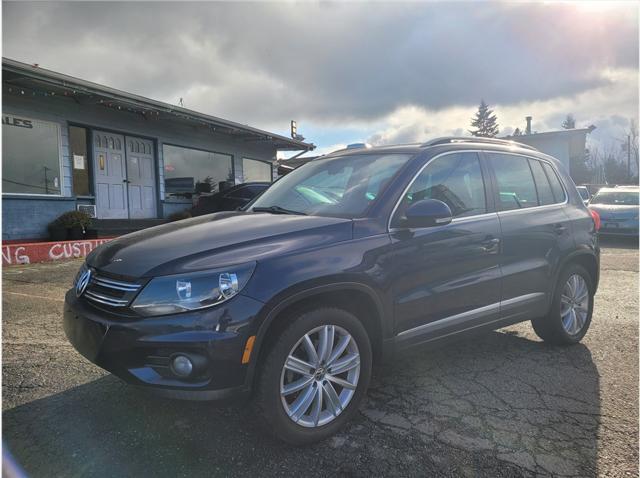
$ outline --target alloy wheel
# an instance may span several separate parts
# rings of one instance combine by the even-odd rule
[[[568,279],[563,289],[561,300],[560,314],[563,328],[569,335],[576,335],[581,331],[587,319],[589,308],[589,292],[587,284],[584,278],[578,274],[573,274]]]
[[[351,335],[344,329],[335,325],[324,325],[310,330],[293,346],[286,359],[281,373],[280,388],[281,401],[286,413],[293,422],[305,427],[316,427],[328,424],[343,412],[355,394],[360,374],[360,356],[357,344]]]

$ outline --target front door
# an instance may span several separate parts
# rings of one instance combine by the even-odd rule
[[[126,162],[124,137],[120,135],[97,131],[93,132],[96,205],[96,216],[101,219],[128,219],[128,198],[126,184]]]
[[[128,196],[129,214],[130,218],[154,218],[157,214],[156,208],[155,179],[153,164],[153,145],[152,141],[144,139],[132,137],[126,137],[126,151],[127,173]]]
[[[416,343],[457,331],[468,329],[499,320],[501,279],[500,264],[500,226],[498,218],[487,198],[483,171],[478,153],[473,152],[448,153],[432,159],[416,178],[403,197],[392,220],[391,237],[394,249],[393,287],[395,323],[398,340]],[[411,229],[402,228],[398,220],[412,203],[424,199],[437,199],[449,205],[454,218],[450,224],[439,226]]]

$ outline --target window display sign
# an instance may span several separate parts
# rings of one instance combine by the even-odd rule
[[[74,169],[78,169],[80,170],[85,169],[85,167],[84,156],[80,155],[75,155],[74,153],[73,157],[73,161]]]

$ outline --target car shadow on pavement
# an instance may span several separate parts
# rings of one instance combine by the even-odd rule
[[[3,415],[4,440],[30,476],[265,476],[274,474],[316,476],[527,476],[537,473],[595,475],[599,405],[599,378],[588,349],[582,345],[558,349],[503,331],[484,334],[437,350],[419,349],[400,355],[392,365],[377,370],[361,413],[338,435],[312,447],[298,448],[278,443],[259,430],[246,404],[223,408],[204,402],[183,402],[157,398],[107,376],[54,395],[7,410]]]
[[[556,347],[518,335],[512,328],[455,341],[437,350],[417,349],[402,355],[375,377],[363,413],[377,423],[382,423],[465,450],[485,451],[499,459],[538,474],[595,476],[597,467],[597,434],[599,425],[600,399],[599,374],[588,348],[582,344],[565,347]],[[481,469],[475,469],[478,473],[484,475]]]

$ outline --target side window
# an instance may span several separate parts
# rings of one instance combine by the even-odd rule
[[[566,199],[565,191],[556,173],[550,165],[546,163],[541,163],[546,173],[550,183],[556,203],[560,203],[565,201]]]
[[[548,205],[553,204],[556,202],[547,176],[544,171],[541,163],[537,160],[529,159],[529,164],[533,174],[538,195],[540,205]]]
[[[536,190],[531,170],[526,157],[504,154],[489,154],[490,161],[496,176],[499,196],[498,207],[501,211],[520,209],[537,206],[538,202]]]
[[[415,179],[402,200],[394,218],[394,223],[404,215],[404,211],[412,204],[418,201],[426,199],[435,199],[445,202],[450,208],[454,217],[462,217],[486,213],[486,202],[483,178],[477,153],[454,153],[437,158],[429,163]]]

